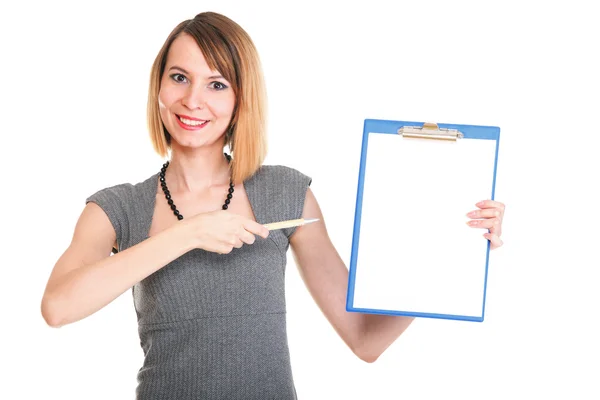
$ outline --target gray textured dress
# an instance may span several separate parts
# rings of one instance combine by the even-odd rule
[[[286,327],[285,280],[286,254],[289,247],[289,239],[295,228],[271,231],[267,239],[258,237],[255,243],[222,255],[198,249],[190,251],[135,285],[132,290],[144,360],[139,372],[136,393],[138,399],[229,399],[296,399],[291,369]],[[135,185],[127,183],[103,189],[90,196],[85,202],[95,202],[106,212],[116,231],[119,249],[124,250],[148,238],[156,198],[158,173]],[[263,223],[300,218],[310,178],[291,168],[280,166],[264,166],[243,184],[257,221]]]

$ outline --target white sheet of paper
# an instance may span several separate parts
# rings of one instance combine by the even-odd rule
[[[369,133],[367,159],[364,177],[360,231],[356,268],[353,307],[359,308],[396,311],[481,317],[483,308],[487,242],[482,236],[487,230],[467,227],[466,213],[477,208],[475,202],[491,198],[493,179],[496,141],[464,138],[454,141],[408,138],[399,135]]]

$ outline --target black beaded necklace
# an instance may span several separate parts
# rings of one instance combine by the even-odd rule
[[[182,220],[183,217],[178,210],[172,199],[165,180],[165,176],[166,170],[169,165],[169,160],[161,167],[160,177],[159,179],[168,204],[173,211],[178,220]],[[222,207],[223,210],[227,210],[233,196],[234,188],[234,184],[230,178],[230,183],[227,196],[224,203]],[[224,154],[227,159],[231,163],[231,156],[225,153]]]

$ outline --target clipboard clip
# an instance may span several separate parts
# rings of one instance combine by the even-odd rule
[[[461,132],[455,129],[439,128],[438,123],[424,123],[422,127],[416,126],[404,126],[398,129],[398,134],[408,138],[418,138],[442,140],[448,140],[455,141],[459,138],[463,138],[465,136]]]

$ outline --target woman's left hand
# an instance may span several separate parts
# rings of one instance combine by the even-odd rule
[[[501,202],[490,200],[483,200],[475,205],[480,209],[472,211],[467,214],[467,217],[472,218],[466,223],[470,226],[476,228],[484,228],[490,231],[486,233],[483,236],[490,241],[490,247],[492,250],[504,245],[500,238],[502,231],[502,223],[505,209],[505,205]]]

